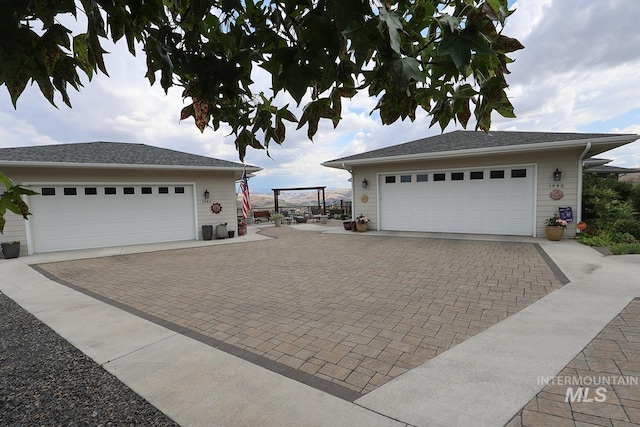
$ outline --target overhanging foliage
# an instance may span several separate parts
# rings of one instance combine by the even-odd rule
[[[27,83],[36,82],[45,98],[55,105],[54,95],[57,91],[65,104],[72,106],[66,88],[82,86],[79,70],[90,79],[97,71],[107,74],[102,44],[106,39],[125,40],[132,55],[138,43],[143,46],[148,69],[146,76],[152,85],[158,80],[164,90],[179,85],[189,105],[180,112],[180,119],[192,117],[201,132],[209,125],[216,129],[224,124],[231,128],[241,160],[249,147],[267,150],[271,141],[280,144],[285,141],[285,121],[298,122],[298,130],[306,125],[309,139],[316,134],[320,119],[329,119],[336,127],[340,121],[342,100],[362,91],[379,98],[375,109],[385,125],[406,118],[414,121],[418,106],[431,114],[431,125],[439,124],[443,130],[453,120],[466,128],[473,112],[477,129],[489,130],[493,110],[505,117],[514,117],[513,108],[506,95],[507,54],[523,47],[519,42],[500,33],[508,15],[507,0],[407,0],[401,1],[325,0],[0,0],[0,84],[7,86],[14,108]],[[252,71],[257,66],[270,73],[272,94],[252,93]],[[299,120],[286,105],[276,105],[274,98],[280,92],[288,92],[299,105],[306,102]],[[83,16],[87,28],[75,33],[56,18],[63,15]]]

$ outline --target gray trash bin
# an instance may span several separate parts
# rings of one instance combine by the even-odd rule
[[[213,226],[211,225],[204,225],[203,224],[202,229],[203,240],[212,240],[213,236]]]

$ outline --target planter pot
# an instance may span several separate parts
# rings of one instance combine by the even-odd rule
[[[556,226],[545,226],[545,234],[548,240],[553,241],[558,241],[562,239],[564,231],[564,227]]]
[[[328,216],[326,215],[320,215],[321,224],[327,224],[328,222]]]
[[[356,227],[358,232],[363,232],[367,231],[368,227],[368,223],[356,223]]]
[[[204,225],[203,224],[202,229],[203,240],[212,240],[213,236],[213,226],[211,225]]]
[[[278,227],[282,226],[283,222],[283,219],[281,218],[275,218],[274,221],[276,227]]]
[[[20,242],[10,242],[6,243],[2,243],[1,246],[4,257],[6,259],[18,258],[20,251]]]
[[[245,235],[247,230],[247,227],[245,226],[238,226],[238,235],[241,236]]]
[[[307,218],[305,217],[295,217],[296,224],[297,223],[305,223],[307,222]]]
[[[343,226],[345,230],[351,230],[351,221],[343,221]]]

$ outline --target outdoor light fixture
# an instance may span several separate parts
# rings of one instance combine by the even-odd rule
[[[561,177],[562,173],[557,167],[556,169],[553,173],[553,177],[554,181],[561,181]]]
[[[204,198],[205,200],[209,200],[210,194],[208,190],[205,190],[204,193]]]
[[[368,188],[368,183],[367,179],[364,179],[362,182],[362,188],[366,188],[364,189]]]

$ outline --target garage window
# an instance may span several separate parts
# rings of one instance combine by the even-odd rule
[[[386,176],[385,179],[385,183],[389,184],[391,183],[395,183],[396,181],[396,177],[394,176]]]
[[[159,187],[158,192],[160,194],[168,194],[169,192],[169,188],[167,187]]]
[[[451,180],[453,181],[457,181],[464,180],[464,173],[462,172],[453,172],[455,173],[451,173]]]
[[[412,182],[411,175],[401,175],[400,180],[401,183],[408,183]]]
[[[482,171],[474,171],[470,172],[470,179],[473,180],[482,180],[484,177],[484,172]]]
[[[85,187],[84,190],[84,194],[87,195],[97,195],[97,188],[95,187]]]
[[[178,194],[183,194],[185,191],[184,187],[175,187],[175,193]]]
[[[127,195],[131,195],[135,194],[135,190],[134,187],[124,187],[123,190],[123,194]]]
[[[500,179],[504,178],[504,170],[493,170],[491,171],[490,172],[490,178],[493,179]]]
[[[141,189],[141,193],[144,194],[152,194],[152,188],[150,187],[142,187]]]
[[[114,187],[105,187],[104,192],[105,195],[115,195],[116,193],[116,188]]]
[[[433,181],[444,181],[446,180],[446,176],[445,173],[434,173],[433,177]]]
[[[66,195],[77,195],[77,189],[74,187],[65,187],[63,191],[63,194]]]
[[[526,171],[527,173],[526,169],[515,169],[511,170],[511,178],[526,178],[527,174]]]
[[[419,182],[427,182],[428,180],[428,174],[417,174],[416,177],[416,181]]]
[[[55,188],[51,187],[46,187],[41,189],[41,194],[44,196],[55,196],[56,193]]]

